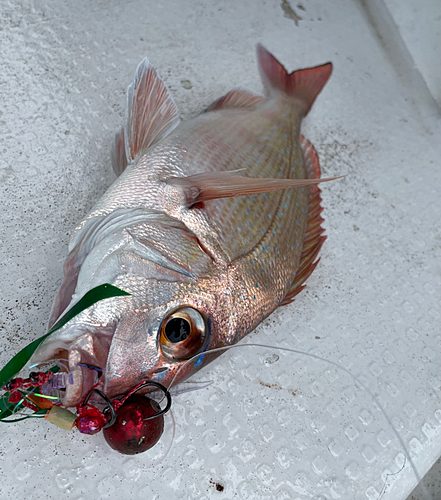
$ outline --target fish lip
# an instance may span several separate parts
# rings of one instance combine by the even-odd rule
[[[105,369],[110,349],[110,342],[99,342],[95,333],[92,337],[93,343],[87,341],[91,338],[90,334],[85,337],[84,345],[80,342],[76,345],[72,345],[68,351],[68,367],[73,379],[73,383],[66,386],[65,393],[62,398],[62,402],[65,407],[75,407],[80,405],[89,392],[94,388],[102,390],[105,386],[106,378],[106,371]],[[97,374],[101,374],[100,375],[97,381]],[[97,370],[93,369],[95,366]]]
[[[103,370],[98,363],[90,363],[90,356],[87,356],[87,361],[82,358],[81,353],[75,350],[76,351],[69,351],[68,361],[69,367],[69,371],[73,378],[73,383],[66,386],[64,395],[62,398],[62,402],[65,407],[76,407],[81,404],[88,393],[94,388],[100,388],[103,384],[105,375]],[[97,383],[96,379],[96,371],[83,365],[94,365],[102,371],[101,377]]]

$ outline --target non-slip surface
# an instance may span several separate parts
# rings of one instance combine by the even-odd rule
[[[197,380],[213,380],[211,387],[176,397],[173,406],[176,434],[170,454],[156,466],[155,462],[172,437],[170,416],[162,445],[150,453],[129,458],[110,451],[101,435],[90,437],[57,429],[44,421],[27,421],[0,427],[0,498],[67,499],[97,498],[198,499],[405,499],[426,472],[441,454],[440,263],[440,123],[435,110],[422,109],[399,77],[362,8],[355,2],[221,1],[89,1],[43,0],[38,2],[11,0],[0,8],[0,178],[1,222],[0,271],[0,361],[1,367],[23,346],[44,333],[53,297],[62,279],[62,265],[71,231],[113,181],[109,152],[115,129],[123,123],[126,89],[138,64],[146,55],[158,70],[176,100],[183,120],[193,116],[236,85],[261,93],[254,47],[260,41],[290,70],[333,61],[334,74],[303,125],[303,133],[316,146],[325,176],[347,174],[347,178],[323,186],[324,215],[328,238],[321,252],[322,259],[306,288],[291,305],[280,308],[244,341],[301,350],[303,355],[256,347],[238,348],[222,356],[198,375]]]

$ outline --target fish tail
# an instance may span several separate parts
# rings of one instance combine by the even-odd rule
[[[259,69],[263,83],[270,95],[275,92],[281,92],[285,95],[301,103],[301,111],[303,116],[306,116],[316,98],[321,91],[328,80],[332,72],[332,63],[329,62],[325,64],[311,68],[303,69],[288,73],[282,64],[266,49],[258,43],[257,50]]]

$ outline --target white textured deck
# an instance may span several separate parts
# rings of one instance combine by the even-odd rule
[[[157,68],[176,100],[184,120],[190,118],[232,87],[241,86],[260,93],[254,46],[260,41],[291,70],[332,60],[335,72],[304,124],[304,133],[318,149],[324,175],[349,174],[345,179],[323,186],[327,239],[322,251],[322,261],[296,302],[274,313],[245,342],[285,346],[324,357],[352,372],[375,395],[387,413],[387,420],[366,391],[345,370],[301,354],[286,354],[269,349],[241,348],[224,355],[197,376],[215,384],[199,392],[182,395],[174,401],[176,436],[171,453],[156,467],[151,455],[124,457],[110,450],[101,435],[90,437],[62,431],[41,420],[0,426],[0,499],[22,498],[79,500],[84,498],[167,499],[330,499],[405,500],[418,482],[408,456],[421,478],[441,455],[441,275],[440,118],[429,92],[438,100],[439,74],[430,71],[429,54],[420,62],[422,34],[415,43],[410,35],[420,28],[407,24],[411,17],[393,0],[386,1],[405,41],[379,39],[383,28],[373,29],[377,2],[336,1],[225,0],[151,1],[11,0],[0,7],[0,197],[2,209],[0,216],[0,363],[1,367],[21,348],[44,332],[51,304],[60,282],[70,232],[114,179],[109,158],[110,142],[124,115],[125,91],[139,62],[146,55]],[[403,71],[413,56],[421,73],[403,79]]]

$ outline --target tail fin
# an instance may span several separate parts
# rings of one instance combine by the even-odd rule
[[[311,68],[298,70],[289,74],[280,62],[269,52],[262,45],[258,44],[257,48],[258,62],[261,77],[265,87],[270,91],[275,90],[280,91],[299,100],[303,103],[303,116],[306,116],[313,103],[332,73],[332,63],[327,63],[323,65]]]

